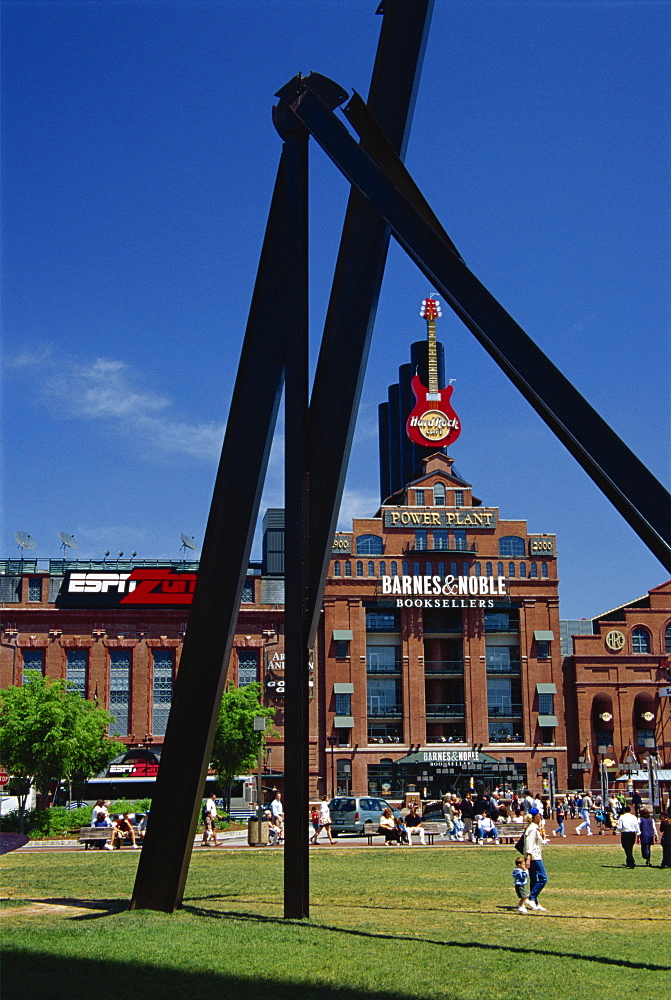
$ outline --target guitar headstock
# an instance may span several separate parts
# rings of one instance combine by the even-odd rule
[[[429,321],[434,320],[442,316],[441,306],[439,300],[435,297],[430,297],[423,300],[420,312],[421,317]]]

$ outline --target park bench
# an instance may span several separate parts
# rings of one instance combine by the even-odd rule
[[[86,851],[91,847],[103,848],[106,843],[111,839],[112,827],[94,827],[86,826],[80,828],[79,837],[79,843],[84,843]]]
[[[497,824],[497,828],[499,836],[499,842],[514,844],[523,834],[525,830],[525,825],[514,823],[503,823],[501,824]]]
[[[363,826],[362,834],[367,837],[369,846],[372,846],[373,838],[374,836],[379,835],[379,824],[372,821],[366,821]]]
[[[86,851],[91,847],[95,847],[101,850],[111,839],[113,827],[89,827],[85,826],[80,828],[78,842],[84,843]],[[122,843],[131,843],[131,837],[127,835],[122,838]]]
[[[447,824],[443,822],[436,822],[428,821],[422,823],[425,835],[428,840],[430,845],[432,845],[436,836],[442,837],[446,832]]]

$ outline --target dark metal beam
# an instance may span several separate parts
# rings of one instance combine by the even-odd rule
[[[285,346],[278,328],[294,306],[291,290],[292,269],[285,250],[294,222],[290,196],[295,165],[285,146],[281,155],[232,401],[203,544],[196,589],[189,616],[145,841],[139,864],[130,908],[174,911],[182,901],[223,688],[232,646],[284,378]]]
[[[311,486],[309,510],[312,568],[309,584],[309,605],[311,610],[310,645],[314,642],[330,555],[339,512],[389,241],[389,229],[374,207],[354,188],[349,198],[310,402],[308,449],[308,466]],[[389,146],[401,157],[405,155],[434,0],[384,0],[384,18],[371,81],[367,104]],[[337,372],[338,399],[334,407],[333,387]],[[346,98],[344,90],[339,103]]]
[[[406,168],[387,149],[384,163],[378,163],[359,146],[338,119],[307,86],[291,107],[347,179],[361,191],[390,226],[394,236],[473,334],[660,561],[671,572],[671,497],[661,484],[488,291],[426,218],[390,180],[385,169],[388,160],[396,177]]]

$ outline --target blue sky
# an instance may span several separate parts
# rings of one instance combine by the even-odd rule
[[[366,95],[380,24],[375,0],[222,0],[218,2],[6,2],[2,3],[3,363],[2,556],[17,555],[13,531],[27,530],[37,541],[36,557],[59,556],[58,531],[73,533],[85,558],[134,549],[143,558],[179,558],[179,532],[202,538],[281,143],[270,121],[274,92],[297,72],[318,71]],[[671,465],[670,424],[671,4],[659,2],[437,0],[406,162],[472,270],[667,487]],[[562,617],[588,617],[641,595],[668,575],[448,309],[437,326],[464,431],[450,450],[458,468],[487,506],[499,506],[502,518],[526,518],[531,532],[557,532]],[[414,341],[425,335],[418,304],[431,289],[402,251],[392,244],[379,307],[340,523],[373,513],[378,502],[377,409]],[[311,323],[316,356],[347,193],[346,183],[314,144],[311,150]],[[281,433],[273,454],[263,506],[282,504]]]

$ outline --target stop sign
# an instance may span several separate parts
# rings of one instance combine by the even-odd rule
[[[4,768],[0,768],[0,787],[4,787],[10,780],[9,775]]]

